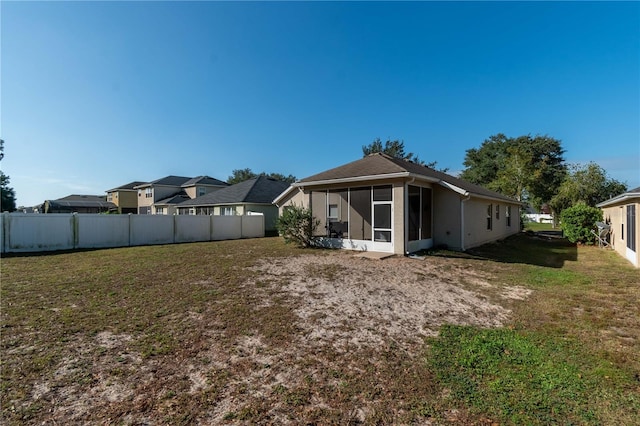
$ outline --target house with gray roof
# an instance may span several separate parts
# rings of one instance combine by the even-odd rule
[[[392,157],[382,153],[376,153],[352,162],[297,181],[275,198],[274,202],[281,211],[293,205],[309,208],[320,224],[316,230],[316,239],[319,244],[338,248],[406,254],[433,247],[444,246],[454,250],[464,250],[506,237],[520,231],[520,202],[495,192],[452,176],[409,161]]]
[[[176,213],[176,206],[185,200],[198,197],[206,194],[229,186],[227,183],[208,176],[199,176],[194,178],[170,175],[165,177],[149,182],[134,186],[138,196],[137,207],[139,214],[172,214]]]
[[[90,195],[82,195],[74,194],[59,199],[51,200],[45,200],[43,207],[43,213],[104,213],[115,209],[116,208],[115,204],[107,201],[106,196]]]
[[[263,214],[265,218],[265,231],[274,231],[279,208],[272,204],[273,199],[285,190],[290,184],[264,176],[260,176],[227,187],[196,198],[187,200],[178,205],[178,214],[207,215],[234,215]]]
[[[146,182],[139,181],[135,181],[106,191],[108,202],[112,202],[116,207],[115,211],[121,214],[126,214],[130,213],[135,214],[138,210],[138,190],[134,188],[145,183]]]

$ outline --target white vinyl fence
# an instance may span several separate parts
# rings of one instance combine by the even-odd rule
[[[94,248],[123,247],[130,246],[192,242],[264,237],[264,215],[240,216],[166,215],[132,215],[75,214],[41,214],[3,213],[0,217],[0,248],[3,253],[18,252],[34,252]]]

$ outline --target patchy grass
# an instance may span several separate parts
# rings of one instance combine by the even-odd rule
[[[548,222],[539,223],[530,221],[531,222],[525,222],[524,225],[524,231],[530,231],[534,232],[545,231],[560,231],[560,228],[553,228],[553,224]]]
[[[363,274],[358,286],[372,286],[386,264],[425,284],[435,280],[449,283],[511,311],[508,327],[491,329],[460,325],[444,325],[439,336],[420,343],[399,342],[391,335],[381,344],[336,346],[329,340],[311,340],[308,326],[315,321],[327,327],[327,318],[318,313],[301,321],[301,310],[316,293],[331,294],[331,285],[352,275],[342,264],[306,263],[300,273],[264,274],[256,265],[289,264],[302,256],[334,256],[335,252],[286,247],[279,238],[117,249],[2,258],[0,400],[3,424],[81,423],[154,424],[226,423],[385,424],[435,423],[478,424],[489,421],[504,424],[636,424],[640,414],[640,273],[611,251],[572,245],[561,239],[523,234],[464,253],[434,252],[423,261],[399,258],[375,263],[377,274]],[[342,332],[368,312],[354,310],[345,313]],[[507,289],[520,291],[524,296],[505,297]],[[304,292],[292,293],[291,288],[303,288],[306,279],[310,286]]]

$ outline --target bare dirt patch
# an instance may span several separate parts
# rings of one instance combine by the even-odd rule
[[[254,269],[280,289],[284,293],[300,301],[295,311],[305,332],[304,339],[307,343],[322,344],[330,343],[337,349],[344,350],[355,347],[379,347],[390,338],[408,350],[425,337],[436,335],[439,326],[445,323],[477,325],[483,327],[499,327],[508,318],[509,310],[491,301],[481,292],[483,288],[492,287],[475,272],[449,267],[445,261],[419,261],[397,257],[380,261],[355,257],[353,253],[337,252],[327,255],[310,255],[259,263]],[[505,297],[523,298],[527,293],[514,288],[506,290]],[[473,284],[479,289],[475,291],[463,287],[462,283]]]

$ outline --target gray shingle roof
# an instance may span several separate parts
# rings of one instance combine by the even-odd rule
[[[181,203],[180,207],[187,206],[205,206],[225,204],[250,203],[263,204],[271,204],[273,200],[290,185],[287,183],[263,176],[247,180],[227,187]]]
[[[135,187],[146,184],[148,182],[139,181],[136,181],[114,188],[108,190],[105,192],[111,192],[119,190],[134,190],[134,186]]]
[[[180,204],[187,200],[190,200],[190,197],[183,191],[181,191],[169,197],[163,199],[153,204],[157,205],[171,205]]]
[[[475,195],[515,202],[518,202],[511,198],[455,177],[409,161],[397,158],[381,153],[376,153],[352,162],[302,179],[295,184],[302,187],[305,183],[309,184],[321,181],[328,181],[370,176],[379,178],[385,175],[408,173],[407,174],[422,176],[431,180],[435,180],[453,185]]]
[[[180,186],[184,187],[193,186],[198,184],[203,185],[229,186],[229,184],[220,180],[207,176],[197,176],[187,181]]]
[[[178,176],[171,175],[146,183],[137,186],[136,188],[149,186],[156,185],[177,186],[181,186],[181,185],[193,178]]]
[[[90,207],[99,208],[97,207],[116,208],[115,204],[106,201],[106,196],[90,195],[78,195],[74,194],[59,199],[53,200],[48,200],[51,206],[81,207]]]

